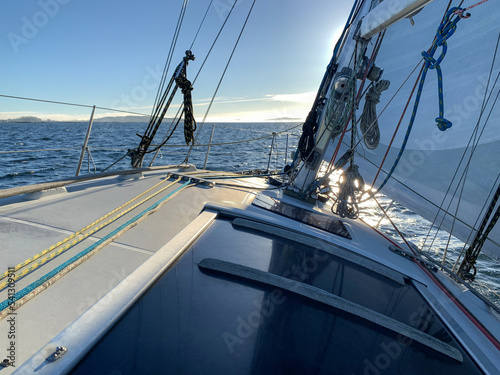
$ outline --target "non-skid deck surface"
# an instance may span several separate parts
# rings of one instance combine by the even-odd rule
[[[111,234],[135,219],[137,223],[71,271],[49,286],[16,310],[16,360],[18,364],[30,357],[34,352],[90,307],[198,216],[206,202],[237,204],[250,201],[257,191],[251,189],[224,185],[209,187],[201,185],[190,185],[171,197],[167,197],[187,182],[170,177],[166,171],[146,173],[140,178],[109,177],[104,179],[69,185],[59,193],[33,200],[17,197],[0,200],[0,274],[40,253],[105,216],[109,215],[79,236],[100,227],[104,222],[113,221],[52,259],[48,259],[51,254],[72,242],[77,236],[56,249],[47,252],[16,272],[18,274],[40,262],[40,266],[15,282],[15,291],[19,292],[51,273],[61,269],[67,261],[99,244]],[[0,337],[7,337],[9,325],[5,318],[0,321]],[[147,216],[146,212],[159,201],[164,199],[164,203],[158,210]],[[167,188],[114,220],[119,215],[165,187]],[[113,211],[156,185],[158,186],[117,211]],[[7,288],[0,292],[0,303],[8,299]],[[10,367],[2,370],[2,374],[9,374],[14,368]],[[208,173],[202,173],[199,177],[207,177]],[[244,183],[250,187],[250,181]],[[4,277],[0,283],[7,281]]]

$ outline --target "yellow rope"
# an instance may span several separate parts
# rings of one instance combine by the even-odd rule
[[[130,204],[167,181],[167,179],[163,180],[157,184],[115,209],[105,215],[87,226],[76,232],[54,245],[53,245],[32,257],[14,267],[14,271],[16,271],[35,261],[35,260],[52,251],[71,240],[74,239],[63,247],[48,256],[43,258],[35,264],[15,275],[16,280],[25,276],[41,265],[54,258],[99,230],[121,217],[146,201],[150,199],[172,186],[180,180],[180,177],[178,179],[134,205],[88,232],[84,233],[113,214]],[[0,291],[8,284],[8,280],[0,284]],[[5,278],[8,272],[6,272],[0,276],[0,279]]]
[[[41,284],[32,288],[34,283],[25,288],[32,289],[15,301],[14,310],[16,310],[40,293],[73,269],[88,259],[107,245],[115,240],[131,228],[144,220],[150,215],[157,211],[168,201],[188,187],[193,186],[190,180],[173,191],[128,222],[119,227],[98,241],[97,246],[92,245],[82,252],[92,250],[77,259],[72,258],[42,277],[43,279],[52,272],[54,275]],[[10,314],[10,309],[2,306],[6,301],[0,303],[0,321]],[[24,289],[19,292],[17,293],[22,293]],[[64,264],[71,262],[66,266]],[[57,270],[62,267],[64,269]],[[159,193],[158,191],[155,195]]]

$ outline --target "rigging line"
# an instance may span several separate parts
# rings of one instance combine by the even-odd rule
[[[477,129],[487,105],[498,79],[498,74],[489,96],[487,101],[486,98],[491,80],[498,50],[500,39],[500,32],[497,40],[490,70],[484,96],[481,111],[478,120],[476,124],[476,129]],[[460,161],[453,177],[442,201],[441,206],[443,206],[446,199],[458,172],[461,164],[466,155],[466,151],[478,130],[475,130],[472,135],[469,141]],[[438,232],[444,220],[444,216],[440,224],[429,249],[435,241]],[[431,229],[435,224],[440,211],[438,211],[432,223]],[[430,234],[430,229],[424,241],[424,246]],[[478,223],[479,217],[477,217],[475,226]],[[461,4],[464,2],[462,0]],[[450,203],[451,206],[452,199]],[[472,152],[471,157],[472,159]]]
[[[471,162],[476,149],[478,144],[472,146],[471,154],[468,159],[467,163],[454,191],[453,196],[454,197],[459,188],[462,183],[465,184],[464,178]],[[478,141],[481,138],[487,124],[491,115],[491,113],[498,98],[500,93],[500,90],[496,97],[493,106],[490,111],[490,112],[484,125],[479,136]],[[467,152],[468,145],[467,145],[459,165],[456,170],[455,175],[458,174],[459,168]],[[446,215],[444,215],[440,223],[437,227],[439,231],[443,223]],[[449,203],[447,209],[442,211],[447,212],[447,211],[451,205],[454,198],[452,198]],[[432,246],[437,236],[437,231],[433,240],[430,246]],[[469,141],[469,145],[472,139],[476,135],[472,135]],[[437,218],[437,214],[433,222],[433,226]],[[444,206],[444,199],[443,201],[440,206]],[[476,221],[477,224],[479,217]],[[448,215],[452,216],[454,215],[450,215],[448,212]],[[471,230],[475,230],[472,227]],[[451,189],[451,184],[449,188]]]
[[[80,146],[78,147],[72,147],[56,149],[38,149],[26,150],[6,151],[0,151],[0,154],[4,154],[21,153],[28,153],[39,152],[58,151],[62,151],[78,149],[81,150],[82,147]]]
[[[456,29],[456,25],[461,18],[457,15],[453,21],[451,10],[447,10],[439,27],[435,35],[431,46],[427,52],[422,52],[424,63],[418,77],[405,108],[396,128],[399,129],[400,124],[405,114],[418,82],[418,88],[412,114],[410,120],[402,145],[389,173],[377,189],[377,192],[381,190],[392,176],[393,173],[399,163],[407,144],[414,122],[416,116],[422,90],[428,70],[431,69],[436,69],[438,75],[439,111],[439,116],[436,120],[440,130],[445,130],[452,124],[444,118],[444,114],[442,94],[441,75],[441,70],[439,64],[444,57],[446,52],[446,40],[453,35]],[[439,46],[442,46],[442,51],[441,55],[436,61],[433,56]],[[379,174],[380,170],[376,174],[374,181],[371,185],[373,187]],[[382,162],[384,163],[389,151],[389,146]],[[391,143],[391,145],[395,137],[394,133]]]
[[[94,106],[90,105],[74,103],[58,101],[40,99],[34,98],[15,96],[0,94],[0,97],[8,98],[13,99],[17,99],[31,101],[41,102],[55,104],[65,105],[78,107],[89,108],[93,108]],[[143,116],[148,116],[147,114],[118,109],[103,107],[96,106],[94,108],[110,111],[123,113],[132,114]]]
[[[327,171],[332,168],[334,162],[339,150],[340,145],[348,129],[349,122],[351,122],[352,118],[355,108],[350,108],[348,117],[346,122],[334,153],[330,161],[329,168],[328,166]],[[356,57],[354,53],[350,59],[348,66],[352,63],[353,65],[353,72],[359,71],[360,66],[356,66]],[[354,97],[356,94],[355,89],[353,90],[351,86],[346,94],[344,93],[345,97],[353,95]],[[355,72],[351,78],[350,76],[349,85],[352,86],[357,78]],[[327,126],[325,126],[324,130],[320,137],[315,138],[319,141],[327,131]],[[329,100],[334,100],[333,85],[332,88]],[[360,41],[356,41],[355,46],[355,50],[357,50],[358,42]],[[345,100],[350,102],[350,98],[346,98]],[[366,46],[363,50],[363,55],[366,50]],[[314,151],[314,147],[310,153],[311,155]],[[326,117],[326,109],[323,117]],[[310,156],[308,154],[308,159]]]
[[[219,124],[217,123],[212,124],[217,127],[219,127],[231,129],[235,130],[251,132],[258,133],[268,134],[272,134],[272,132],[265,131],[252,129],[246,128],[237,128],[232,126]],[[294,126],[294,127],[287,130],[287,131],[300,126],[303,124],[298,124],[300,125]]]
[[[235,0],[219,31],[201,65],[192,83],[194,86],[194,84],[206,62],[220,35],[226,24],[238,0]],[[168,134],[181,110],[183,110],[183,103],[179,109],[176,115],[163,139],[163,143],[166,143],[164,139],[170,138]],[[157,156],[157,155],[161,148],[158,148],[156,153],[153,157],[150,165],[152,165]],[[209,6],[205,15],[205,17],[211,7]],[[201,28],[201,24],[198,31],[198,33]],[[205,18],[204,16],[202,23],[203,23]],[[195,43],[193,39],[192,45]],[[162,80],[166,79],[162,77]],[[166,73],[164,70],[164,75]],[[160,89],[158,93],[159,96]],[[156,105],[156,99],[155,102]]]
[[[171,130],[174,126],[174,122],[176,122],[177,117],[182,115],[184,108],[184,104],[182,103],[179,107],[177,112],[176,114],[172,120],[163,138],[162,142],[163,146],[168,140],[171,136],[170,131],[171,133]],[[161,151],[161,147],[157,148],[155,153],[150,163],[149,167],[153,166],[153,164],[158,155]],[[181,114],[181,115],[178,114],[182,113]],[[177,126],[176,124],[175,127]]]
[[[479,139],[477,139],[475,147],[473,141],[473,140],[477,135],[478,130],[481,119],[487,106],[496,85],[500,76],[500,71],[496,78],[489,95],[488,96],[488,91],[490,83],[497,54],[500,37],[500,32],[499,34],[495,50],[485,92],[483,99],[482,107],[474,130],[470,138],[462,156],[452,179],[449,185],[441,204],[442,207],[445,201],[448,196],[454,182],[458,174],[461,165],[465,158],[467,151],[472,141],[473,145],[473,148],[467,164],[468,166],[473,155],[478,142],[486,126],[488,120],[495,105],[497,99],[495,99],[487,119],[480,134]],[[432,223],[435,224],[440,211],[438,211]],[[463,174],[457,185],[456,192],[462,180]],[[424,247],[430,232],[430,230],[424,242]],[[440,228],[444,220],[444,216],[439,226]],[[449,205],[451,205],[453,200],[452,198]],[[498,93],[497,96],[498,99]]]
[[[467,245],[467,244],[471,239],[472,236],[474,232],[474,228],[476,228],[479,223],[481,216],[484,216],[485,211],[488,204],[488,203],[493,195],[494,189],[495,191],[495,186],[498,186],[498,182],[500,178],[500,173],[499,173],[494,183],[493,183],[489,193],[483,205],[477,218],[471,231],[468,236],[466,241],[464,241],[464,244],[461,251],[456,260],[452,269],[454,273],[462,256],[466,249]]]
[[[351,121],[355,109],[346,105],[342,110],[340,116],[340,120],[344,117],[347,118],[339,139],[337,146],[328,166],[327,171],[322,178],[323,181],[326,180],[329,171],[334,160],[339,150],[340,144],[348,130],[348,126]],[[330,131],[328,124],[325,124],[327,116],[329,118],[329,107],[334,107],[333,111],[340,108],[340,104],[335,101],[333,90],[334,90],[333,86],[330,86],[330,96],[327,101],[320,124],[324,124],[322,132],[315,137],[315,144],[322,140],[326,133]],[[346,103],[352,103],[351,97],[356,96],[355,88],[353,88],[356,78],[354,74],[353,76],[349,78],[349,87],[342,94],[341,99],[346,101]],[[357,72],[361,66],[356,66],[355,54],[352,54],[349,62],[347,66],[353,65],[353,71]],[[303,169],[307,163],[303,162],[298,169],[294,176],[297,176]],[[307,156],[306,161],[314,154],[315,145],[313,146]],[[306,192],[310,190],[312,186],[315,182],[314,181],[306,188]],[[311,168],[307,173],[306,180],[311,173],[315,173]],[[356,41],[355,48],[357,50],[358,41]],[[343,121],[339,121],[338,124],[342,124]],[[331,137],[330,133],[327,138]],[[329,85],[333,85],[333,81]],[[291,182],[295,181],[293,178]],[[362,51],[366,51],[366,48]]]
[[[475,235],[471,245],[470,245],[465,253],[464,258],[457,272],[460,276],[467,279],[474,280],[477,271],[475,266],[483,246],[491,230],[495,227],[497,222],[500,217],[500,206],[494,211],[495,207],[497,206],[497,202],[500,196],[500,184],[496,190],[495,194],[490,202],[479,227]],[[473,275],[470,273],[471,267],[474,271]]]
[[[500,343],[497,337],[491,334],[487,328],[476,318],[462,302],[444,286],[443,282],[427,269],[427,267],[422,264],[415,259],[414,263],[422,269],[435,284],[462,312],[481,332],[495,347],[496,349],[500,350]],[[494,305],[490,305],[491,307],[496,306]],[[486,300],[485,303],[489,300]],[[472,291],[474,290],[470,289]]]
[[[209,4],[202,20],[199,27],[191,44],[189,49],[192,50],[192,48],[197,38],[208,13],[213,2],[213,0],[211,0]]]
[[[296,177],[302,172],[306,165],[299,157],[298,159],[298,163],[296,168],[296,172],[292,176],[288,184],[293,184]],[[340,45],[341,39],[339,39],[335,47],[331,61],[332,63],[336,61],[336,57],[339,52],[343,47],[339,47]],[[315,139],[317,143],[324,137],[330,127],[324,125],[321,134],[316,134]],[[325,122],[325,118],[327,117],[328,113],[328,105],[322,112],[320,119],[320,125]],[[324,93],[325,97],[329,102],[330,98],[326,98],[328,90],[332,91],[333,77],[332,80],[326,88]],[[344,37],[344,33],[349,34],[350,27],[349,18],[341,37]],[[342,95],[342,98],[347,98],[347,96],[351,94],[351,89],[346,93],[345,91]],[[351,54],[350,60],[347,66],[350,66],[353,61],[353,57]],[[308,169],[306,178],[306,180],[313,171]],[[292,165],[294,164],[297,159],[298,153],[296,153]],[[307,157],[307,159],[311,156],[314,149],[314,147]],[[351,11],[350,18],[354,11],[355,4]],[[347,121],[346,128],[350,119]],[[302,138],[302,135],[299,137]],[[358,1],[356,0],[356,4]],[[332,92],[330,96],[332,96]]]
[[[122,160],[128,156],[129,156],[130,148],[127,153],[126,153],[117,160],[100,172],[104,172],[108,170],[113,166],[115,165]]]
[[[158,152],[160,149],[162,147],[168,142],[173,135],[179,123],[180,123],[181,118],[180,115],[177,119],[177,120],[171,131],[170,130],[172,127],[173,123],[175,120],[172,122],[170,128],[169,127],[170,134],[167,134],[162,142],[163,143],[161,143],[153,149],[146,152],[146,154],[154,152]]]
[[[173,55],[180,32],[180,31],[189,0],[183,0],[183,4],[182,4],[181,8],[174,33],[169,50],[165,63],[161,79],[160,80],[160,84],[156,96],[153,107],[152,108],[151,117],[155,117],[155,110],[161,94],[163,91],[167,76],[167,73],[170,68],[171,60],[172,62]]]
[[[483,0],[479,2],[474,4],[471,6],[470,6],[464,10],[466,11],[482,4],[487,2],[488,1],[490,0]]]
[[[377,121],[389,106],[399,93],[406,83],[410,78],[418,67],[420,63],[423,60],[420,60],[409,74],[402,83],[389,100],[388,102],[380,112],[374,121]],[[334,169],[331,169],[332,161],[331,159],[329,166],[325,175],[326,176],[334,171]],[[364,136],[358,140],[358,141],[355,146],[356,148],[359,144],[363,140]],[[362,201],[360,203],[370,199],[370,197],[369,197]],[[339,140],[340,143],[343,140]],[[382,168],[382,165],[379,167]],[[377,167],[375,164],[373,165]],[[373,122],[372,125],[370,126],[373,126]]]
[[[94,168],[94,172],[92,173],[96,173],[97,170],[96,165],[92,156],[90,149],[87,147],[86,146],[86,150],[88,157],[87,155],[88,161],[88,172],[90,175],[90,162],[92,162]]]
[[[373,121],[370,125],[362,135],[359,139],[355,144],[354,147],[355,148],[365,139],[372,128],[378,124],[378,120],[388,106],[392,101],[396,95],[406,83],[418,66],[418,63],[409,75],[403,82],[395,93],[388,102],[387,104]],[[386,29],[381,33],[379,33],[372,55],[368,64],[371,64],[378,54],[379,51],[382,44],[383,39],[385,35]],[[372,81],[365,90],[360,97],[361,89],[362,89],[368,74],[368,68],[364,75],[363,79],[358,95],[357,101],[359,101],[368,91],[370,87],[375,86]],[[362,115],[356,124],[357,125],[362,120]]]
[[[361,8],[364,3],[364,0],[360,2],[359,0],[355,0],[355,2],[352,8],[341,35],[338,40],[334,48],[333,57],[336,58],[337,54],[342,50],[347,40],[346,36],[349,34],[350,27],[358,15]]]
[[[383,113],[398,93],[406,83],[417,68],[420,63],[423,59],[421,59],[412,71],[407,77],[395,93],[388,102],[386,106],[382,110],[377,117],[370,126],[370,129]],[[442,18],[441,23],[444,21],[446,15],[452,4],[452,0],[450,0]],[[357,147],[364,138],[364,136],[356,143],[355,147]],[[417,83],[423,71],[424,66],[422,66],[419,76],[417,80]],[[385,155],[384,159],[381,164],[381,168],[383,164],[387,155],[388,150]],[[411,98],[415,89],[415,86],[407,104],[408,105]],[[378,175],[378,172],[372,185],[373,186]],[[437,37],[435,34],[433,41],[433,44]],[[396,133],[399,127],[399,123],[395,131]],[[394,135],[390,145],[392,145],[392,141],[394,140],[395,134]],[[402,117],[406,111],[406,106],[405,108]],[[370,198],[369,196],[365,201]],[[384,32],[385,34],[385,29]]]
[[[405,115],[414,93],[418,85],[424,71],[424,70],[426,63],[424,62],[422,66],[416,81],[411,92],[399,121],[396,127],[395,131],[386,151],[386,152],[381,163],[381,167],[382,167],[387,157],[393,142],[394,142],[397,133]],[[380,171],[380,169],[379,169],[376,174],[374,179],[371,185],[373,187],[379,175]],[[378,188],[377,191],[380,191],[381,188]],[[391,171],[389,171],[390,175]]]
[[[385,111],[396,97],[399,93],[406,83],[411,77],[418,67],[420,63],[423,60],[420,60],[415,66],[396,91],[393,95],[389,100],[388,102],[380,112],[378,116],[377,116],[375,120],[378,120],[380,117]],[[362,136],[358,141],[355,146],[356,147],[359,145],[364,138],[364,136]],[[380,168],[382,168],[383,164],[383,162],[382,161]],[[395,133],[397,133],[398,129],[399,128],[396,128]],[[369,196],[365,201],[370,198]],[[392,143],[392,141],[389,146],[389,148]],[[418,81],[418,76],[417,78],[417,83]],[[410,97],[409,101],[412,98]],[[370,125],[373,126],[373,123]],[[393,139],[395,136],[394,134]]]
[[[487,282],[479,280],[475,280],[476,284],[476,290],[480,290],[478,289],[481,288],[486,289],[486,292],[492,294],[496,297],[497,303],[496,301],[497,305],[499,300],[500,302],[500,293],[499,293],[495,290],[490,288],[487,283]],[[484,289],[483,292],[481,294],[485,293]],[[492,303],[494,303],[492,298]]]
[[[209,145],[213,146],[230,145],[236,144],[247,143],[263,139],[272,137],[274,135],[272,134],[267,134],[264,136],[258,137],[250,139],[243,140],[230,142],[212,143]],[[201,144],[187,145],[183,144],[177,145],[166,145],[166,144],[161,147],[206,147],[210,144]],[[303,124],[298,124],[300,125],[297,125],[279,132],[274,133],[277,135],[280,135],[289,131],[302,125]]]
[[[465,168],[460,181],[461,185],[460,193],[458,199],[457,205],[453,219],[446,246],[444,250],[442,263],[444,266],[445,262],[446,256],[449,245],[458,213],[461,202],[470,165],[470,161],[471,161],[474,153],[482,134],[477,138],[477,130],[473,134],[473,138],[475,138],[473,150],[471,150],[471,154],[468,162]],[[474,227],[477,225],[480,216],[479,214]],[[483,107],[482,112],[483,112],[486,107],[484,104],[484,98],[483,101]],[[479,122],[482,116],[481,112],[478,122]],[[459,171],[460,163],[456,170]],[[488,86],[486,89],[485,96],[488,89]],[[454,195],[455,196],[457,190],[455,190]],[[449,206],[451,206],[451,200]],[[472,233],[471,231],[469,238]],[[485,207],[483,204],[483,209]],[[461,257],[462,251],[460,255]]]
[[[233,4],[229,11],[227,16],[226,17],[213,42],[198,71],[193,80],[193,86],[196,81],[204,66],[214,47],[226,24],[234,8],[238,1],[239,0],[234,0]]]
[[[382,211],[384,215],[389,221],[398,234],[408,247],[412,253],[416,256],[418,255],[403,234],[397,227],[393,221],[389,216],[377,199],[374,195],[373,198],[374,199],[378,206]]]
[[[214,101],[218,91],[226,73],[233,56],[246,26],[255,4],[256,0],[253,0],[252,4],[242,27],[239,34],[235,44],[230,55],[227,63],[222,74],[211,100],[206,112],[200,125],[197,133],[196,138],[201,134],[201,131]],[[188,152],[184,161],[187,163],[192,149],[196,141],[193,141],[193,143],[188,151]],[[236,4],[236,0],[233,5]]]
[[[397,177],[392,177],[392,179],[401,185],[401,186],[417,196],[429,204],[436,208],[439,208],[439,206],[421,194],[420,193],[396,178]],[[378,166],[364,155],[363,155],[356,150],[357,155],[376,168],[378,168]],[[463,221],[459,219],[460,223],[464,225],[465,225],[471,229],[474,229],[469,225]],[[448,211],[444,210],[443,211],[444,213],[451,216],[451,215]],[[382,172],[387,173],[386,171],[382,170]]]
[[[438,211],[432,223],[439,231],[444,221],[444,215],[439,225],[435,225],[439,214],[442,210],[447,214],[451,216],[447,211],[453,202],[453,197],[448,204],[448,207],[444,210],[442,208],[447,197],[452,187],[454,181],[458,174],[461,165],[464,160],[468,150],[469,146],[472,141],[477,135],[479,119],[476,127],[466,147],[465,148],[460,161],[455,171],[455,173],[446,193],[442,201]],[[471,154],[468,159],[467,163],[464,168],[464,172],[462,174],[452,195],[454,197],[459,188],[472,160],[473,155],[478,145],[476,142],[472,147]],[[495,99],[492,107],[479,136],[477,142],[481,139],[483,133],[488,122],[499,95],[500,90]],[[437,236],[437,231],[430,245],[432,246]],[[424,242],[424,246],[430,233],[430,230]],[[476,224],[479,219],[480,218],[476,219]],[[472,227],[471,230],[475,230]],[[492,91],[490,95],[491,98]]]
[[[155,134],[156,130],[153,132],[155,125],[159,126],[158,122],[160,122],[168,109],[171,101],[177,90],[176,84],[170,96],[168,95],[174,82],[174,77],[171,78],[166,89],[164,89],[171,63],[183,20],[188,1],[184,0],[183,6],[176,28],[164,68],[155,100],[150,117],[150,121],[145,134],[151,137],[151,133]],[[165,108],[163,108],[164,104],[167,99],[169,97],[168,103]],[[160,95],[164,92],[163,96]]]
[[[457,206],[454,213],[453,218],[452,224],[450,230],[448,234],[448,237],[445,248],[443,252],[442,263],[441,261],[442,266],[445,266],[445,263],[449,246],[455,225],[458,215],[458,213],[462,199],[463,194],[465,186],[465,182],[467,178],[467,174],[469,169],[468,165],[464,172],[464,177],[460,192],[458,199]]]

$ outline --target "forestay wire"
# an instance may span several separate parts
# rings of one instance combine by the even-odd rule
[[[167,78],[167,73],[170,67],[174,52],[180,32],[187,7],[189,0],[184,0],[181,8],[173,38],[172,39],[170,47],[164,67],[160,83],[154,103],[152,108],[151,117],[154,117],[154,112],[157,107],[158,102],[161,95],[164,90],[164,86],[166,82]]]
[[[190,154],[199,136],[208,115],[210,111],[218,91],[226,73],[235,51],[238,45],[244,30],[246,26],[255,4],[256,0],[253,0],[252,4],[249,10],[246,18],[243,24],[237,39],[223,71],[219,81],[210,102],[197,132],[196,137],[188,151],[184,161],[184,163],[188,163]],[[231,9],[231,11],[236,3],[236,0]]]

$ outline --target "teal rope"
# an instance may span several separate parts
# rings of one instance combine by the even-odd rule
[[[260,174],[252,175],[243,175],[223,176],[204,176],[199,178],[202,178],[207,180],[226,179],[236,179],[260,177],[267,177],[283,175],[283,174],[284,173],[281,172],[277,173]]]
[[[111,238],[125,228],[141,218],[142,216],[158,207],[163,202],[188,185],[192,183],[190,179],[188,181],[148,208],[137,215],[133,218],[98,241],[56,268],[31,284],[15,294],[14,299],[16,302],[50,279],[67,267],[95,249],[98,246]],[[8,299],[0,303],[0,312],[9,306],[9,299]]]
[[[425,51],[421,53],[425,61],[424,67],[418,89],[411,118],[401,147],[397,157],[394,163],[385,179],[377,190],[378,193],[385,185],[391,177],[399,162],[406,147],[416,116],[421,96],[427,73],[429,69],[436,69],[438,78],[439,114],[436,120],[438,128],[443,131],[451,127],[452,123],[448,120],[444,118],[444,107],[443,92],[442,73],[440,65],[446,54],[447,50],[447,39],[453,35],[456,30],[456,25],[461,18],[458,13],[452,21],[451,16],[462,9],[454,6],[446,14],[436,33],[436,37],[428,53]],[[437,60],[433,57],[438,47],[442,46],[442,51]]]

